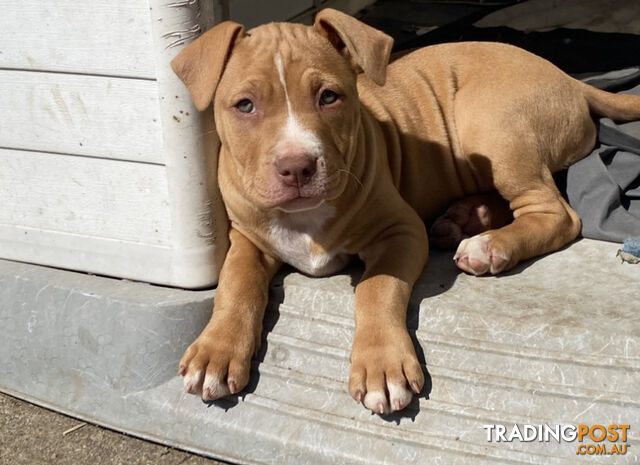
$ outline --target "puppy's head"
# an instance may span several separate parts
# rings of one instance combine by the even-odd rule
[[[245,196],[259,208],[295,211],[311,209],[342,194],[349,176],[348,171],[354,155],[360,112],[355,75],[361,71],[379,85],[383,85],[392,41],[390,37],[338,11],[327,9],[319,13],[313,27],[284,23],[273,23],[256,28],[246,33],[240,24],[225,22],[208,31],[182,51],[172,62],[173,69],[189,89],[196,107],[204,111],[213,100],[216,127],[223,149],[221,153],[234,168],[233,175],[241,184]]]

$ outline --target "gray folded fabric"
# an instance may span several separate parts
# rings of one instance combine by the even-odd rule
[[[570,167],[567,174],[566,193],[570,204],[579,214],[583,222],[582,235],[589,238],[622,243],[626,237],[640,235],[640,121],[618,124],[607,118],[602,118],[599,125],[598,138],[598,145],[589,156]],[[582,79],[597,87],[608,89],[614,89],[620,85],[640,81],[640,69],[630,69]],[[640,84],[632,89],[624,92],[640,95]]]

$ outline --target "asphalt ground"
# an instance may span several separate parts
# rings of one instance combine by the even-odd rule
[[[0,393],[0,465],[192,465],[224,465],[224,462],[217,461],[116,432],[102,427],[84,422]]]

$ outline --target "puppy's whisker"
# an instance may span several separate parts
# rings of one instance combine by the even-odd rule
[[[362,183],[357,176],[348,170],[344,169],[340,169],[336,170],[339,172],[343,172],[350,176],[356,181],[360,188],[362,188],[364,187]]]

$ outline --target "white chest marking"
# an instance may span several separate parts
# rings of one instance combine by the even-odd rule
[[[273,220],[270,224],[270,232],[273,246],[280,259],[303,272],[313,276],[325,275],[336,271],[345,264],[345,257],[333,251],[324,253],[312,253],[312,237],[320,231],[326,222],[335,215],[335,208],[327,205],[321,205],[315,209],[296,213],[278,220]]]

